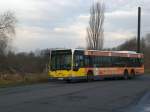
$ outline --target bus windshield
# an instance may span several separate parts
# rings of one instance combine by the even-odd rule
[[[51,57],[51,65],[50,63],[51,69],[52,71],[57,70],[70,70],[71,68],[71,56],[72,58],[71,54],[71,50],[70,52],[68,51],[69,52],[63,51],[64,52],[60,51],[62,52],[58,51],[54,51],[56,52],[52,52]]]

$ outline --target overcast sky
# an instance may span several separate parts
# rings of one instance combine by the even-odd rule
[[[14,11],[18,21],[16,28],[16,36],[13,41],[13,45],[16,51],[27,51],[39,49],[50,48],[68,48],[85,47],[86,27],[88,26],[89,16],[89,11],[90,7],[94,0],[0,0],[0,13],[4,13],[2,12],[9,10]],[[105,10],[104,34],[105,40],[104,48],[110,48],[118,45],[131,38],[137,34],[137,7],[140,6],[142,7],[142,30],[141,35],[144,36],[145,34],[150,32],[150,21],[149,23],[150,15],[150,0],[104,0],[106,9]]]

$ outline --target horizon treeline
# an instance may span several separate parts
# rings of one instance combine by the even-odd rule
[[[24,52],[16,53],[12,51],[10,51],[6,54],[0,54],[0,74],[10,73],[13,74],[20,73],[18,74],[33,73],[41,73],[47,71],[49,62],[49,57],[50,49],[42,49],[44,50],[39,50],[28,52]],[[150,50],[150,34],[147,34],[146,36],[141,39],[141,52],[144,53],[144,64],[146,69],[150,69]],[[137,44],[136,37],[134,37],[129,40],[128,40],[122,44],[114,48],[108,50],[119,50],[132,51],[136,51],[137,47]]]

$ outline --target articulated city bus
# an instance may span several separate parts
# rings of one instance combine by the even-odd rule
[[[144,74],[143,55],[144,54],[128,51],[109,51],[89,50],[81,50],[73,49],[75,50],[69,49],[64,49],[62,50],[52,50],[50,54],[50,66],[49,73],[48,75],[49,79],[57,79],[69,81],[81,79],[91,80],[102,79],[106,77],[122,77],[125,79],[139,75],[140,75]]]

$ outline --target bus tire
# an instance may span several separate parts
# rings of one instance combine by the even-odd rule
[[[131,78],[134,78],[135,76],[135,71],[133,70],[131,70]]]
[[[65,81],[68,83],[75,83],[76,81],[77,80],[70,79]]]
[[[93,80],[94,80],[94,78],[93,71],[88,71],[87,76],[87,81],[89,82]]]
[[[65,81],[68,83],[71,83],[71,80],[69,79]]]
[[[127,70],[125,70],[124,73],[124,79],[127,80],[129,79],[129,75]]]

